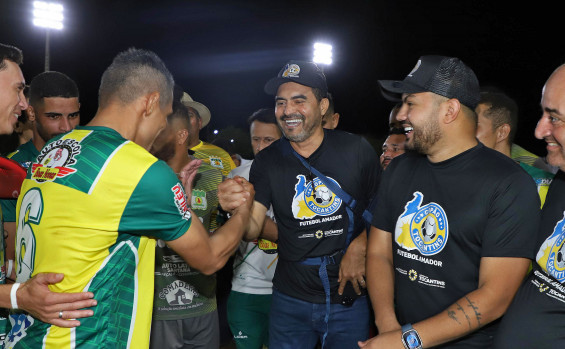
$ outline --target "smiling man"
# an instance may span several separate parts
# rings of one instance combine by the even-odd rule
[[[555,70],[547,81],[542,91],[541,105],[542,115],[535,130],[536,138],[544,140],[546,144],[548,162],[559,169],[549,189],[542,212],[538,233],[537,252],[532,272],[522,285],[503,319],[495,340],[495,348],[561,348],[565,346],[565,213],[565,203],[563,199],[565,192],[565,68],[563,64]]]
[[[253,207],[252,220],[246,234],[246,239],[252,240],[258,237],[262,229],[268,207],[272,205],[277,224],[279,260],[273,280],[273,292],[270,317],[269,348],[313,348],[320,339],[324,348],[357,348],[357,340],[367,338],[369,331],[369,313],[367,296],[356,296],[365,285],[364,275],[366,235],[361,233],[364,227],[363,220],[355,212],[362,212],[375,192],[380,176],[380,169],[375,160],[377,156],[371,145],[361,137],[337,130],[325,130],[322,126],[322,119],[328,108],[326,77],[316,63],[301,61],[290,61],[280,71],[278,76],[268,81],[264,88],[267,93],[275,96],[275,116],[284,136],[257,154],[250,170],[250,180],[256,188],[257,195]],[[334,183],[358,201],[358,211],[350,212],[345,201],[329,189]],[[230,208],[225,195],[220,191],[220,202],[225,210]],[[328,178],[312,174],[314,167]]]
[[[383,169],[386,169],[390,162],[396,157],[400,155],[405,153],[405,145],[406,137],[403,129],[393,128],[389,130],[389,134],[382,146],[382,153],[380,157],[380,162]]]
[[[80,123],[80,114],[79,91],[76,83],[65,74],[53,71],[40,73],[31,81],[29,94],[30,99],[27,111],[29,121],[31,122],[33,135],[32,139],[18,147],[16,151],[6,156],[19,163],[26,169],[34,161],[47,141],[56,136],[74,129]],[[6,244],[6,255],[8,260],[14,260],[14,245],[16,225],[16,199],[1,201],[4,218],[4,229],[8,237]],[[6,274],[11,275],[12,270],[8,270]]]
[[[3,241],[4,235],[0,225],[0,264],[1,268],[0,277],[0,307],[3,308],[0,317],[0,347],[3,346],[6,333],[5,331],[8,327],[4,312],[8,309],[23,309],[38,319],[62,327],[75,327],[81,324],[77,319],[92,315],[92,310],[76,310],[96,305],[96,301],[92,300],[93,294],[89,292],[60,294],[51,292],[48,287],[63,280],[63,274],[47,273],[38,274],[24,283],[6,284],[6,272]],[[8,45],[0,44],[0,134],[8,134],[14,131],[14,125],[21,112],[28,106],[23,93],[25,82],[20,66],[23,62],[23,54],[18,48]],[[8,186],[8,182],[19,190],[21,183],[7,180],[6,177],[11,175],[5,166],[3,158],[0,167],[0,186]],[[67,320],[57,315],[63,312],[67,313]],[[11,192],[16,188],[9,188],[6,192]],[[0,209],[0,222],[3,214]]]
[[[379,335],[359,345],[364,348],[425,348],[443,345],[442,347],[486,348],[491,346],[497,319],[505,312],[526,273],[533,254],[534,234],[538,220],[539,200],[533,180],[509,158],[480,144],[475,137],[477,118],[474,109],[479,101],[479,82],[473,71],[458,58],[439,56],[423,56],[403,81],[379,81],[385,96],[397,100],[401,98],[402,104],[397,116],[407,132],[406,148],[413,150],[394,160],[384,172],[369,239],[367,258],[367,280]]]

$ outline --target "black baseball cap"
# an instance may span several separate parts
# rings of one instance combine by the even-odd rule
[[[279,86],[287,82],[293,82],[314,88],[317,88],[321,90],[324,96],[326,96],[328,90],[325,76],[321,68],[313,62],[296,60],[290,60],[280,71],[277,76],[269,80],[265,85],[264,89],[267,94],[274,95],[276,94]]]
[[[431,92],[449,98],[456,98],[464,105],[474,110],[480,100],[480,88],[478,80],[473,71],[458,58],[433,55],[421,56],[412,71],[402,81],[390,80],[378,80],[383,96],[389,100],[394,101],[400,101],[402,93],[410,93]]]

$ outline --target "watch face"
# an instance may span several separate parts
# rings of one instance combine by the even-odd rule
[[[417,334],[414,330],[406,331],[403,335],[404,342],[408,345],[408,348],[413,349],[422,347],[419,338]]]

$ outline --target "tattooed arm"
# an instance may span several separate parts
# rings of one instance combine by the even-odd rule
[[[463,297],[450,306],[444,311],[432,317],[412,325],[420,335],[424,348],[433,347],[460,338],[501,317],[505,312],[523,280],[529,266],[530,260],[523,258],[495,257],[482,257],[481,262],[478,288]],[[380,335],[360,344],[361,348],[403,348],[400,338],[400,331],[392,331]]]

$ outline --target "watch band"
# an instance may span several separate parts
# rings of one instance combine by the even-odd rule
[[[411,324],[406,324],[401,327],[402,336],[401,334],[401,339],[405,349],[422,349],[422,342],[420,337],[418,333]]]

